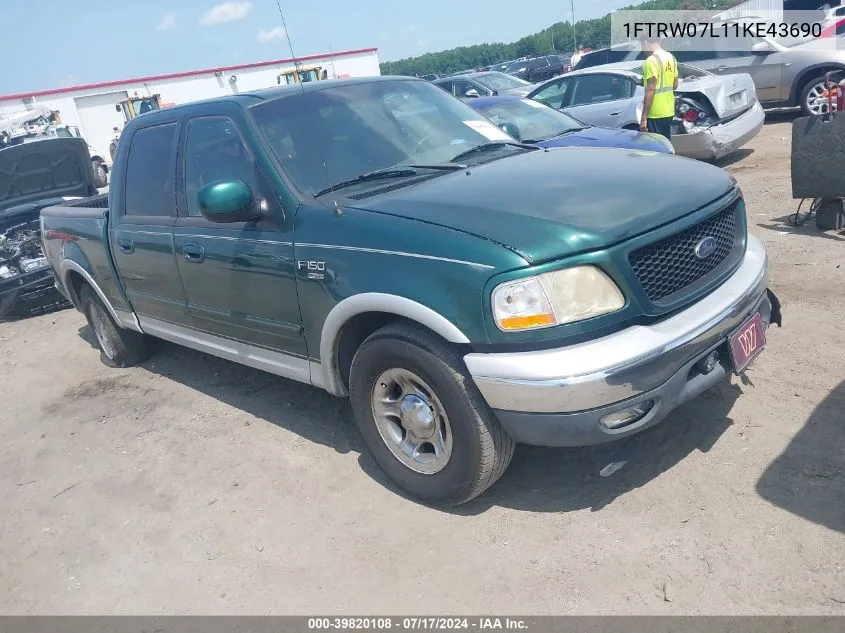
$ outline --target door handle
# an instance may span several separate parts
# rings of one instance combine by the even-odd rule
[[[134,251],[134,241],[128,238],[122,237],[118,239],[118,244],[120,249],[122,253],[127,254],[132,254]]]
[[[204,261],[205,257],[205,252],[203,247],[197,244],[185,244],[183,247],[183,254],[187,261],[194,263],[200,263]]]
[[[620,112],[613,112],[608,115],[610,116],[618,116],[622,113]]]

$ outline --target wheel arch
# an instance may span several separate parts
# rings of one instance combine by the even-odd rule
[[[381,293],[363,293],[343,300],[330,311],[325,320],[320,337],[320,357],[323,389],[336,396],[347,396],[348,372],[354,351],[371,333],[389,323],[404,318],[424,326],[448,342],[465,345],[471,343],[466,335],[454,324],[441,314],[418,302],[400,296]]]
[[[61,282],[68,295],[68,297],[77,309],[81,309],[80,296],[82,284],[87,284],[93,289],[116,323],[131,327],[137,331],[142,332],[139,324],[133,313],[131,323],[126,323],[127,319],[119,315],[100,287],[86,268],[76,261],[69,259],[63,259],[60,266],[60,276]]]
[[[789,101],[790,105],[795,106],[801,106],[800,101],[801,94],[807,82],[817,75],[823,74],[827,72],[838,71],[845,71],[845,65],[834,62],[825,62],[812,65],[802,70],[794,79],[790,90]]]

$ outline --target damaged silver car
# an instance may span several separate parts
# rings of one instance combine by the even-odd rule
[[[733,153],[754,138],[764,126],[765,114],[757,99],[754,82],[749,74],[716,75],[686,64],[678,64],[681,80],[676,96],[676,112],[671,139],[677,155],[704,160],[718,159]],[[569,73],[538,86],[527,97],[564,111],[592,125],[638,130],[644,96],[642,61],[631,61],[595,67]]]
[[[53,310],[69,304],[56,289],[52,272],[42,250],[40,222],[40,210],[45,207],[96,194],[90,155],[84,140],[76,138],[50,138],[0,149],[0,319],[18,318]]]

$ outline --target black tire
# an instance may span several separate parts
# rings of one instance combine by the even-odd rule
[[[17,301],[17,292],[9,292],[0,297],[0,320],[7,318],[13,318],[15,305]]]
[[[122,368],[134,366],[146,360],[150,355],[146,337],[140,333],[120,328],[115,322],[99,298],[89,285],[85,284],[80,291],[80,301],[81,307],[99,347],[101,361],[106,365],[113,368]]]
[[[423,327],[409,322],[398,322],[378,330],[363,343],[354,356],[350,378],[350,394],[354,417],[367,448],[383,471],[407,494],[427,504],[446,506],[460,505],[478,496],[497,481],[505,471],[513,455],[515,444],[496,420],[465,368],[462,358],[453,347]],[[442,470],[433,474],[417,473],[398,459],[388,447],[377,426],[371,402],[377,379],[383,372],[395,368],[411,371],[427,383],[445,410],[452,433],[451,455]]]
[[[799,98],[799,105],[804,116],[811,116],[816,114],[808,106],[807,102],[809,94],[813,87],[820,83],[823,83],[825,78],[823,74],[818,76],[814,77],[805,83],[801,90]]]
[[[106,165],[101,160],[97,159],[92,161],[92,165],[94,173],[94,181],[95,185],[98,189],[106,186],[108,181]]]

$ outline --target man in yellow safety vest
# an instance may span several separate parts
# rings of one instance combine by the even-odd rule
[[[645,93],[640,124],[641,131],[646,131],[660,134],[671,140],[671,131],[675,110],[675,100],[674,91],[678,88],[679,78],[677,61],[671,53],[663,49],[658,37],[646,37],[641,40],[643,49],[651,54],[644,63],[643,78]]]

